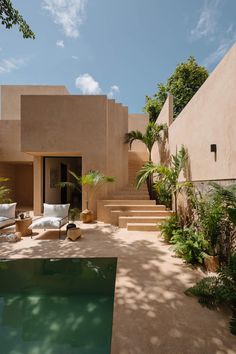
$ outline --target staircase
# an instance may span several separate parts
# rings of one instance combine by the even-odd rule
[[[143,162],[132,158],[129,162],[129,184],[123,189],[114,193],[109,200],[98,201],[98,220],[100,220],[120,227],[121,228],[127,228],[128,231],[157,231],[162,222],[172,214],[172,211],[167,210],[164,205],[156,205],[155,200],[150,200],[146,185],[143,185],[138,191],[134,185],[137,171],[142,167]]]

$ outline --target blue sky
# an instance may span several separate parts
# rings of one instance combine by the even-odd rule
[[[184,61],[191,55],[195,56],[200,64],[206,65],[211,72],[217,64],[236,40],[236,0],[39,0],[35,1],[15,0],[13,3],[30,25],[36,36],[36,40],[24,39],[17,29],[0,31],[0,84],[58,84],[65,85],[72,94],[106,94],[129,107],[129,113],[141,113],[145,100],[145,95],[151,95],[155,92],[157,83],[166,81],[178,63]]]

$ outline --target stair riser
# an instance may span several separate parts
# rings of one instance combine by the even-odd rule
[[[133,224],[135,225],[127,225],[127,230],[130,231],[159,231],[159,229],[158,225],[144,225],[146,224],[141,225],[137,225]]]
[[[115,210],[111,210],[111,212],[112,224],[118,226],[119,224],[119,217],[121,216],[125,216],[129,217],[133,216],[140,217],[138,216],[145,217],[165,217],[167,218],[172,215],[172,212],[168,211],[163,211],[155,210],[157,211],[149,210],[142,210],[138,209],[140,210],[134,210],[128,211],[130,210],[125,211]]]
[[[126,228],[128,223],[137,223],[148,224],[150,223],[159,224],[163,223],[166,219],[167,218],[163,219],[161,217],[161,219],[157,217],[150,220],[151,219],[147,219],[143,218],[141,219],[138,217],[132,218],[126,217],[128,218],[124,219],[119,218],[119,227],[122,228]]]

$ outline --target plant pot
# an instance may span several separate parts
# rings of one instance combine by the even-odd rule
[[[219,266],[219,258],[218,256],[214,256],[206,255],[204,258],[204,264],[208,272],[216,272],[218,270]]]
[[[91,210],[86,209],[84,210],[80,213],[80,220],[84,223],[89,223],[93,221],[94,219],[93,211]]]

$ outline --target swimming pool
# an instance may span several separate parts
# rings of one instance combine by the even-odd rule
[[[100,259],[40,259],[0,260],[0,353],[5,354],[110,354],[112,322],[116,266],[117,262],[115,258],[104,258]]]

